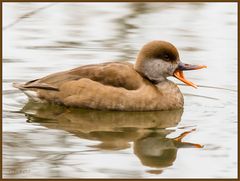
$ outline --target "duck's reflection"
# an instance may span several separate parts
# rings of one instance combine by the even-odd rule
[[[130,147],[130,143],[133,142],[134,153],[141,161],[142,165],[161,169],[172,165],[176,158],[178,148],[187,147],[201,147],[201,145],[184,142],[181,141],[183,137],[187,135],[190,131],[184,133],[176,138],[166,138],[167,135],[174,131],[165,128],[176,127],[182,117],[183,110],[144,112],[124,112],[106,111],[88,110],[69,108],[48,104],[44,104],[29,102],[24,107],[22,110],[27,117],[29,122],[35,122],[39,123],[43,126],[50,128],[64,130],[73,134],[81,138],[100,141],[102,143],[92,146],[99,149],[105,149],[118,150]],[[161,171],[149,171],[155,173],[161,173]]]
[[[140,159],[143,165],[158,168],[163,168],[171,166],[175,160],[177,155],[177,152],[178,148],[190,147],[191,148],[201,148],[202,146],[198,144],[195,144],[186,142],[182,142],[182,139],[188,134],[193,131],[195,130],[193,129],[194,130],[184,132],[179,136],[175,138],[166,138],[166,131],[165,133],[161,132],[155,132],[150,134],[146,137],[142,138],[138,140],[134,143],[134,152]]]

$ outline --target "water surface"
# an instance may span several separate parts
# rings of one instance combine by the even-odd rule
[[[3,178],[94,178],[212,178],[237,178],[237,3],[232,3],[3,3]],[[12,87],[12,82],[23,82],[41,77],[51,73],[83,65],[113,61],[113,60],[134,62],[137,52],[145,43],[156,39],[165,40],[171,42],[179,49],[181,60],[187,63],[203,64],[207,65],[208,69],[186,72],[186,78],[201,86],[197,89],[180,85],[179,86],[185,97],[185,103],[184,110],[179,110],[158,112],[122,112],[100,111],[77,109],[67,109],[61,106],[39,104],[28,102],[26,96]],[[175,78],[169,78],[175,82],[181,84]]]

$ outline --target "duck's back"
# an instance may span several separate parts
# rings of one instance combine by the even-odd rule
[[[47,89],[47,85],[58,88],[62,86],[64,83],[85,78],[107,85],[117,87],[123,87],[130,90],[136,89],[139,85],[139,83],[142,79],[142,78],[133,68],[133,64],[125,62],[109,62],[111,63],[96,64],[83,66],[67,71],[60,72],[48,75],[48,76],[42,78],[27,82],[24,87],[35,87],[39,86],[40,89],[45,84]]]
[[[109,62],[111,63],[106,63],[89,65],[83,66],[73,69],[66,71],[55,73],[42,78],[30,81],[24,84],[15,84],[15,88],[16,87],[20,89],[27,94],[31,99],[33,94],[29,94],[30,91],[33,91],[37,93],[37,97],[43,100],[60,103],[66,104],[67,101],[69,104],[73,104],[76,106],[81,107],[80,103],[76,99],[71,103],[68,100],[74,96],[81,96],[85,101],[84,105],[91,102],[85,100],[87,95],[92,95],[92,99],[100,96],[102,97],[106,94],[114,97],[114,92],[128,91],[133,90],[137,90],[142,84],[144,80],[133,68],[133,64],[125,62]],[[85,107],[88,105],[86,105],[82,107]]]
[[[144,78],[133,68],[133,64],[125,62],[113,62],[109,63],[106,63],[94,65],[89,65],[80,67],[67,71],[57,73],[19,85],[14,85],[22,90],[28,95],[29,90],[36,92],[36,95],[38,99],[62,104],[68,106],[106,110],[140,111],[157,110],[163,110],[181,107],[182,103],[177,100],[175,92],[179,93],[179,91],[175,84],[171,83],[170,81],[166,81],[166,87],[162,90],[148,80]],[[168,99],[164,99],[165,96]]]

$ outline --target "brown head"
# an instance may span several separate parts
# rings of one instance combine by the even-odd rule
[[[204,68],[207,66],[185,64],[180,61],[180,59],[178,51],[175,46],[168,42],[164,41],[152,41],[143,46],[138,55],[136,60],[135,67],[134,65],[135,70],[145,77],[152,81],[157,82],[157,83],[165,80],[169,76],[174,76],[188,85],[190,85],[194,87],[197,87],[193,83],[185,79],[183,74],[182,71],[187,70],[194,70]]]

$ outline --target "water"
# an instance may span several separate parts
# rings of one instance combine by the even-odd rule
[[[3,178],[10,178],[135,178],[237,178],[237,3],[3,3]],[[145,43],[155,39],[165,40],[172,43],[178,48],[183,62],[208,65],[208,69],[186,72],[186,78],[201,86],[197,89],[180,85],[180,90],[184,93],[185,101],[184,110],[159,112],[151,112],[143,113],[105,112],[90,110],[66,109],[60,106],[45,105],[28,102],[26,96],[11,86],[12,82],[23,82],[41,77],[51,73],[83,65],[117,60],[134,62],[137,52]],[[170,78],[177,83],[181,83],[175,79]]]

